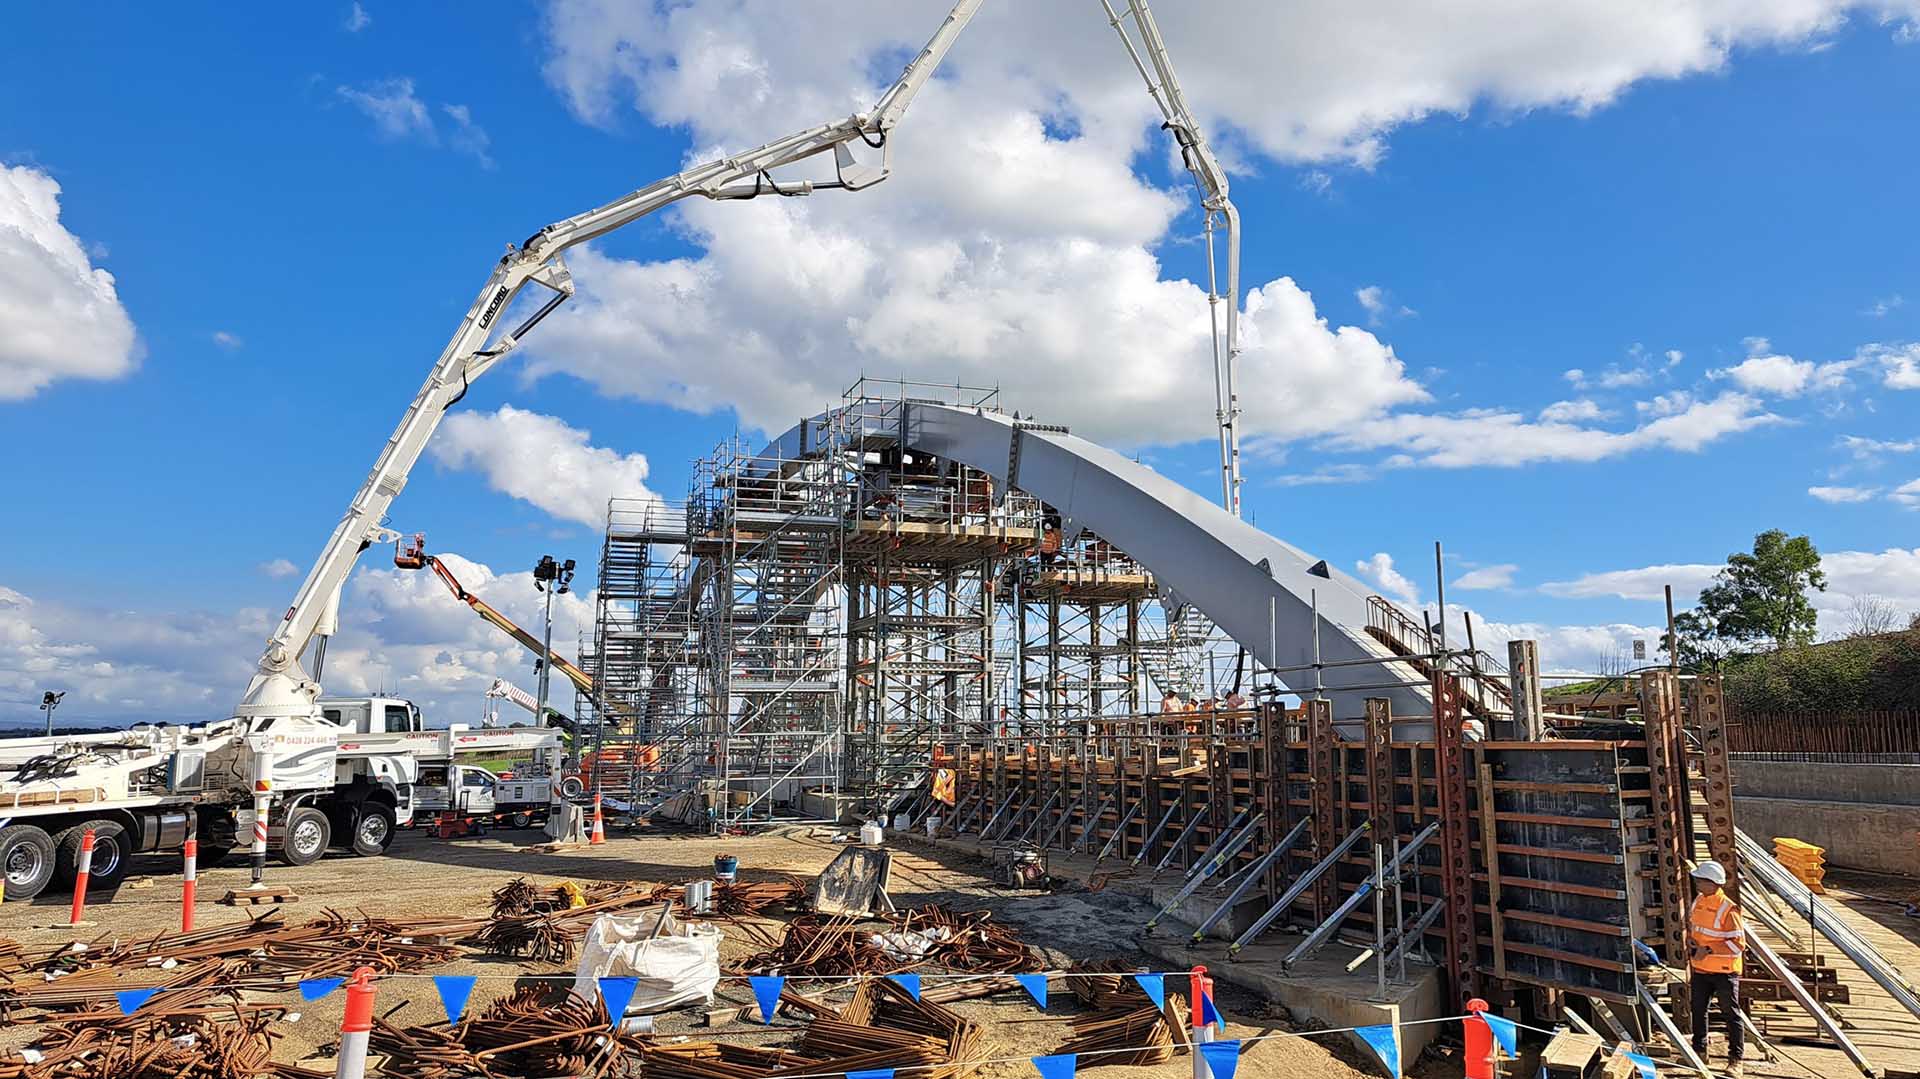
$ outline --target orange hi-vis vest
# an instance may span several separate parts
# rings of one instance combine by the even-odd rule
[[[1740,975],[1743,965],[1742,939],[1743,927],[1738,908],[1723,892],[1696,897],[1689,916],[1689,941],[1696,950],[1690,961],[1692,969],[1705,973]]]

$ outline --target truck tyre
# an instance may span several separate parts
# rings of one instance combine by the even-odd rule
[[[380,802],[366,802],[359,807],[351,830],[350,849],[356,855],[364,857],[383,855],[394,839],[396,815],[393,809]]]
[[[532,813],[525,811],[518,811],[508,815],[508,825],[511,829],[523,830],[532,826]]]
[[[584,782],[577,776],[565,776],[561,782],[561,794],[568,799],[575,799],[582,798],[585,793]]]
[[[196,868],[212,868],[220,866],[232,851],[233,845],[228,842],[201,839],[197,841]]]
[[[4,876],[5,897],[10,898],[31,899],[44,891],[53,880],[56,866],[56,848],[53,839],[40,827],[24,824],[14,824],[0,829],[0,875]]]
[[[71,887],[76,881],[81,848],[85,833],[90,827],[93,831],[95,839],[89,874],[89,892],[108,891],[118,887],[130,869],[131,844],[123,826],[111,820],[97,819],[65,830],[56,839],[56,878],[64,887]]]
[[[319,860],[331,844],[332,829],[326,814],[310,806],[302,806],[288,813],[283,838],[276,856],[285,865],[297,867],[311,864]]]

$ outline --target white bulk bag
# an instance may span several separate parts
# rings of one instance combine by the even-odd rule
[[[630,915],[603,914],[595,919],[583,943],[573,991],[587,1001],[596,1000],[599,990],[597,978],[632,976],[638,981],[627,1015],[642,1015],[674,1009],[697,1001],[711,1003],[720,974],[719,947],[723,935],[718,928],[695,923],[683,923],[670,914],[656,936],[654,929],[662,916],[658,908]]]

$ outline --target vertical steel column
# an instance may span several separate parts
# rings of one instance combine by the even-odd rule
[[[1733,793],[1721,682],[1719,674],[1701,674],[1694,683],[1694,715],[1701,744],[1703,763],[1708,845],[1712,856],[1726,871],[1728,882],[1725,889],[1728,895],[1737,902],[1739,898],[1740,872],[1732,798]]]
[[[1436,747],[1436,778],[1438,782],[1442,848],[1441,877],[1445,902],[1446,961],[1457,1004],[1478,995],[1479,980],[1471,836],[1474,823],[1468,804],[1469,779],[1458,679],[1438,669],[1432,677]]]
[[[1692,846],[1687,840],[1689,820],[1686,808],[1683,733],[1680,723],[1675,679],[1669,671],[1649,670],[1640,673],[1640,708],[1645,727],[1658,877],[1665,958],[1670,966],[1685,967],[1688,951],[1686,935],[1687,909],[1686,861]]]
[[[1543,740],[1546,735],[1542,689],[1539,677],[1537,641],[1529,640],[1514,640],[1509,642],[1510,690],[1515,724],[1518,728],[1518,737],[1531,741]]]
[[[1336,735],[1334,731],[1331,702],[1325,698],[1302,702],[1307,721],[1311,832],[1315,860],[1324,859],[1342,834],[1336,813],[1334,792],[1336,783],[1344,784],[1344,778],[1339,773]],[[1337,867],[1333,873],[1324,875],[1316,886],[1313,895],[1316,923],[1330,916],[1338,902]]]
[[[1397,797],[1392,752],[1390,717],[1391,701],[1383,698],[1368,698],[1365,702],[1365,755],[1370,818],[1375,844],[1387,844],[1397,833]]]

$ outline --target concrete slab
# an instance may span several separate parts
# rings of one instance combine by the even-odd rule
[[[1448,1014],[1443,971],[1425,964],[1408,963],[1408,984],[1388,983],[1385,994],[1379,994],[1374,964],[1361,950],[1335,940],[1290,971],[1281,970],[1281,959],[1300,941],[1301,935],[1270,931],[1229,961],[1225,948],[1238,930],[1223,937],[1218,930],[1198,947],[1189,943],[1194,928],[1225,896],[1203,896],[1182,905],[1150,935],[1141,928],[1139,947],[1172,970],[1204,965],[1215,980],[1254,993],[1286,1009],[1296,1024],[1312,1028],[1393,1024],[1398,1030],[1403,1060],[1411,1061],[1436,1039],[1445,1025],[1429,1021]],[[1158,909],[1170,901],[1182,882],[1173,868],[1155,877],[1149,865],[1132,869],[1126,861],[1112,857],[1097,865],[1091,855],[1068,856],[1049,851],[1048,872],[1055,879],[1074,880],[1094,890],[1112,890],[1149,898]],[[901,833],[889,836],[889,842],[922,845],[984,859],[991,846],[969,837],[929,837]],[[1265,909],[1265,903],[1257,900],[1245,903],[1235,912],[1241,930]]]

